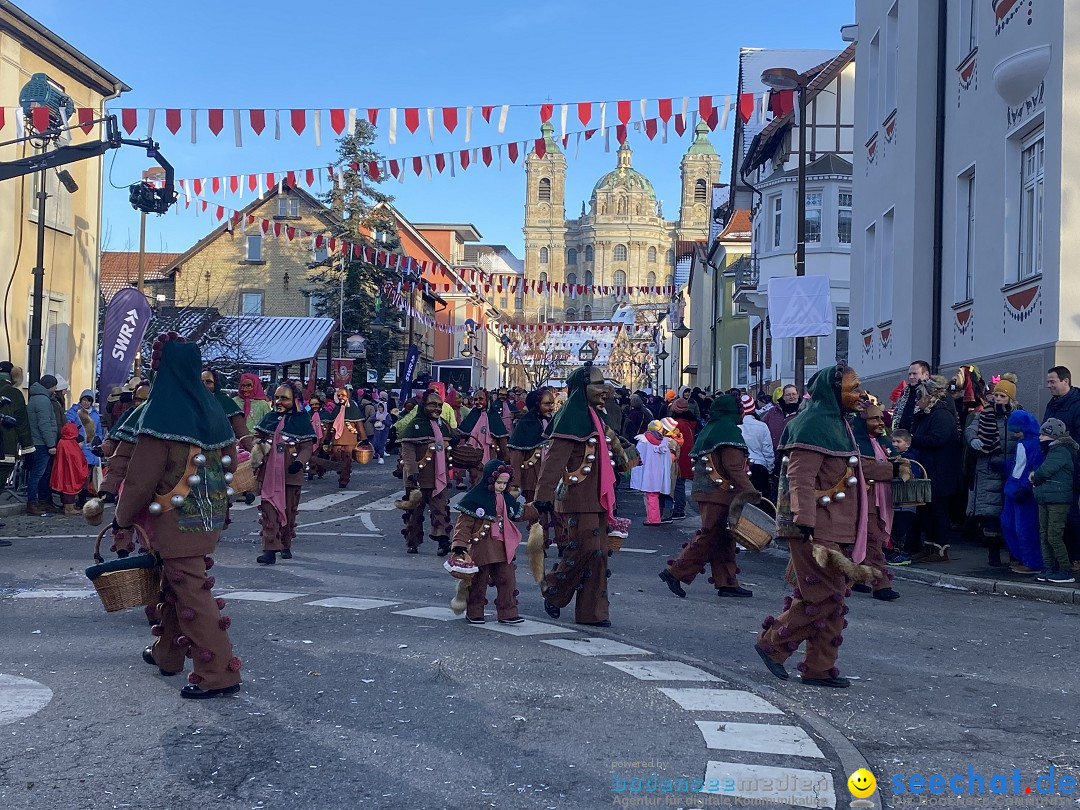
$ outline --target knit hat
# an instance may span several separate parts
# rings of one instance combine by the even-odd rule
[[[742,415],[750,415],[755,413],[756,407],[754,398],[747,394],[742,394],[739,399]]]
[[[56,375],[56,391],[65,391],[69,389],[69,384],[67,380],[63,377],[59,375]]]
[[[670,407],[671,413],[680,414],[688,413],[690,409],[687,401],[682,398],[677,398],[672,403]]]
[[[13,364],[9,361],[2,361],[0,364],[0,373],[6,374],[10,374],[14,368]]]
[[[57,385],[57,379],[55,376],[46,374],[39,378],[39,382],[44,388],[49,389],[55,388]]]
[[[1048,436],[1054,439],[1061,438],[1069,435],[1068,430],[1064,422],[1055,418],[1049,418],[1043,424],[1040,431],[1042,435]]]
[[[1017,392],[1016,384],[1017,380],[1016,375],[1009,373],[1005,373],[1001,377],[994,386],[993,393],[1001,392],[1005,393],[1011,400],[1015,401]]]
[[[678,423],[673,419],[669,417],[666,417],[660,420],[661,425],[664,431],[668,433],[671,433],[678,430]]]
[[[783,395],[783,386],[777,386],[772,393],[771,399],[774,404],[779,402]]]
[[[670,402],[676,398],[676,394],[674,390],[669,390],[664,394],[665,401]]]

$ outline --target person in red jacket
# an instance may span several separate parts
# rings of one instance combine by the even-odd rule
[[[686,496],[686,481],[692,481],[694,477],[694,464],[691,456],[691,452],[695,439],[696,422],[686,399],[681,397],[674,399],[670,407],[670,415],[676,422],[684,440],[681,446],[678,461],[678,477],[674,487],[674,505],[672,515],[672,520],[680,520],[685,518]]]
[[[79,428],[73,423],[67,422],[62,427],[53,462],[50,480],[51,489],[60,493],[65,515],[75,515],[80,514],[75,505],[78,495],[87,481],[88,467],[79,437]]]

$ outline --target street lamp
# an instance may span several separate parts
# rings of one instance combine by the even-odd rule
[[[798,155],[797,207],[797,230],[795,268],[797,277],[805,276],[805,231],[806,209],[806,141],[804,129],[806,125],[806,84],[803,75],[793,69],[780,67],[767,69],[761,75],[761,82],[774,90],[795,91],[798,97],[799,150]],[[805,337],[795,337],[794,382],[801,394],[804,390],[805,364]]]
[[[578,357],[579,361],[589,366],[595,359],[597,355],[597,351],[596,344],[591,340],[584,343],[579,350]]]

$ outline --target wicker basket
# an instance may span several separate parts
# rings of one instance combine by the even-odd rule
[[[250,459],[237,463],[233,472],[233,478],[231,485],[234,491],[239,494],[250,493],[256,493],[258,490],[257,479],[250,460]]]
[[[760,551],[767,547],[777,535],[776,519],[755,505],[747,503],[743,505],[736,520],[729,522],[728,528],[737,544],[750,551]],[[763,498],[762,502],[770,504],[776,512],[776,507],[769,501]]]
[[[624,538],[610,535],[607,536],[608,542],[608,547],[611,552],[620,552],[624,543]]]
[[[918,467],[922,470],[922,477],[903,481],[899,479],[892,479],[892,494],[894,506],[903,506],[916,507],[923,506],[931,502],[932,496],[932,481],[927,477],[925,467],[916,461],[910,460],[911,464]]]
[[[367,442],[362,442],[355,447],[353,451],[353,459],[358,463],[362,465],[368,464],[374,457],[374,448]]]
[[[104,536],[112,527],[105,526],[98,534],[95,549],[95,557],[99,564],[86,569],[86,574],[94,586],[106,612],[115,612],[157,603],[160,592],[160,571],[148,537],[144,529],[136,523],[135,529],[139,534],[143,545],[149,553],[132,555],[126,558],[107,563],[101,562],[100,547]]]
[[[451,463],[454,467],[467,470],[482,466],[483,457],[483,449],[462,442],[451,450]]]

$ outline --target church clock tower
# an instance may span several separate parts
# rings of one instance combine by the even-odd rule
[[[708,137],[709,127],[704,121],[700,121],[695,128],[695,137],[681,162],[681,199],[677,239],[686,241],[706,239],[711,215],[712,186],[719,181],[722,161]]]
[[[525,279],[561,283],[565,282],[566,240],[565,195],[566,160],[553,136],[554,128],[550,122],[545,122],[541,128],[545,151],[543,158],[532,150],[525,161],[527,183],[524,226],[525,257],[524,262]],[[526,294],[524,312],[527,321],[555,320],[562,308],[562,296],[552,293]]]

